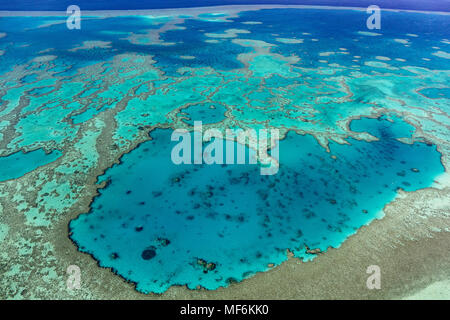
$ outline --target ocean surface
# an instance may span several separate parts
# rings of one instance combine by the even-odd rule
[[[383,12],[381,30],[367,30],[365,11],[329,9],[269,9],[239,12],[222,9],[196,14],[182,12],[161,16],[84,17],[81,30],[67,30],[65,17],[0,17],[0,199],[8,199],[29,228],[49,228],[65,215],[80,214],[69,223],[69,237],[81,252],[87,252],[101,265],[134,284],[140,292],[164,293],[172,285],[214,290],[279,265],[287,259],[287,250],[305,262],[332,247],[337,248],[363,225],[383,216],[383,208],[395,198],[400,188],[408,192],[430,187],[448,165],[450,112],[450,23],[448,15],[410,12]],[[270,176],[261,176],[259,165],[176,165],[171,161],[172,131],[181,128],[192,132],[194,120],[211,128],[280,129],[280,172]],[[65,2],[10,2],[0,2],[0,10],[65,10]],[[108,2],[107,9],[149,8],[146,2]],[[417,9],[443,10],[442,2],[413,2]],[[105,2],[86,2],[82,9],[106,9]],[[78,204],[82,200],[90,206],[80,211]],[[167,7],[184,5],[171,1],[163,3]],[[226,2],[202,1],[202,5],[222,4]],[[98,194],[92,193],[92,184],[98,188]]]
[[[19,10],[42,11],[65,11],[68,6],[75,4],[84,10],[125,10],[148,9],[179,8],[232,5],[259,5],[263,4],[306,5],[338,6],[357,7],[367,7],[371,5],[377,5],[382,8],[391,9],[399,9],[433,11],[449,11],[450,5],[450,0],[398,0],[394,1],[390,0],[163,0],[132,0],[128,1],[118,0],[80,0],[75,2],[71,0],[45,0],[41,1],[27,0],[18,0],[12,1],[4,0],[0,0],[0,10]]]

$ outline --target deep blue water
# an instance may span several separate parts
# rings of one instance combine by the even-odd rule
[[[60,11],[65,11],[68,6],[75,4],[79,6],[82,10],[118,10],[175,8],[227,5],[260,4],[282,4],[315,5],[340,6],[367,7],[371,5],[377,5],[382,8],[420,10],[435,11],[449,11],[450,7],[450,0],[348,0],[125,0],[81,0],[77,1],[69,0],[42,0],[38,1],[34,0],[0,0],[0,10]]]
[[[151,133],[152,139],[122,157],[121,164],[113,166],[99,180],[110,182],[93,201],[90,213],[81,215],[70,223],[71,237],[82,251],[91,253],[102,266],[111,268],[126,279],[137,283],[137,289],[144,292],[162,292],[172,285],[186,285],[193,289],[200,285],[210,290],[247,277],[256,272],[267,270],[269,263],[279,264],[286,259],[286,249],[291,249],[297,257],[308,260],[313,255],[306,253],[305,245],[326,250],[329,246],[338,247],[346,237],[376,217],[385,204],[393,199],[399,187],[409,192],[429,186],[435,177],[444,170],[435,146],[423,143],[405,144],[395,139],[410,137],[415,128],[396,118],[391,123],[384,118],[354,120],[350,129],[355,131],[364,130],[380,139],[371,143],[348,138],[350,145],[330,144],[331,154],[323,149],[310,134],[302,136],[292,132],[280,144],[280,171],[274,176],[260,176],[258,165],[174,165],[169,158],[175,142],[170,143],[171,129],[158,129]],[[213,264],[213,270],[206,269],[202,261]]]
[[[105,33],[104,31],[142,33],[146,30],[161,27],[157,24],[150,24],[148,19],[131,17],[119,17],[101,20],[84,20],[82,30],[72,30],[68,38],[66,24],[59,24],[44,28],[35,28],[45,21],[28,18],[15,18],[1,17],[0,22],[0,31],[9,34],[0,40],[0,50],[6,50],[1,57],[0,73],[9,70],[15,65],[26,63],[41,50],[54,48],[51,54],[59,56],[56,63],[61,72],[70,65],[73,72],[83,66],[112,59],[117,54],[132,52],[153,55],[157,61],[156,65],[169,75],[174,75],[180,66],[195,67],[211,67],[221,70],[228,70],[244,67],[235,57],[239,54],[250,50],[228,41],[224,41],[213,45],[204,45],[206,37],[203,32],[192,32],[202,30],[212,33],[221,33],[231,26],[226,22],[212,22],[188,19],[184,22],[185,30],[164,33],[161,37],[165,42],[177,42],[176,46],[143,45],[133,44],[124,39],[124,34]],[[365,12],[335,10],[294,10],[280,9],[275,11],[263,10],[256,12],[242,12],[238,17],[233,19],[236,23],[261,19],[266,23],[259,25],[245,25],[245,29],[251,32],[252,38],[274,43],[274,38],[271,34],[275,32],[281,37],[301,37],[302,32],[309,32],[322,41],[296,45],[278,43],[272,51],[284,55],[295,54],[303,59],[297,64],[304,67],[315,67],[321,65],[318,58],[318,53],[346,47],[352,55],[334,55],[326,59],[345,66],[352,64],[353,55],[362,56],[363,60],[372,60],[377,56],[388,56],[405,58],[412,65],[434,69],[443,69],[442,64],[448,64],[447,59],[431,57],[431,61],[422,60],[424,52],[431,54],[430,42],[438,43],[449,37],[450,21],[446,15],[428,15],[425,20],[422,13],[399,13],[387,12],[383,13],[382,37],[366,37],[357,42],[353,41],[358,31],[366,30],[365,23],[367,16]],[[67,50],[78,46],[85,40],[111,41],[114,51],[103,49],[85,50],[73,52]],[[413,33],[420,36],[413,39],[415,50],[400,44],[391,42],[393,38],[404,38],[406,33]],[[180,55],[193,55],[197,59],[189,60],[180,60]],[[402,66],[405,64],[395,61],[390,61],[391,66]],[[316,19],[325,14],[327,19]],[[56,19],[49,17],[48,22]],[[25,48],[21,44],[30,44]],[[362,65],[362,71],[368,71]],[[7,40],[14,39],[14,43]]]

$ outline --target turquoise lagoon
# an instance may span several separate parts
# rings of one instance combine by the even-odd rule
[[[329,246],[338,247],[346,237],[379,215],[384,205],[393,199],[398,188],[410,191],[429,186],[436,175],[444,171],[435,146],[423,143],[405,144],[395,138],[409,138],[412,130],[400,122],[392,124],[384,119],[356,120],[352,129],[366,128],[380,141],[368,142],[349,139],[350,145],[330,144],[330,150],[335,159],[309,135],[301,136],[290,132],[280,146],[280,171],[274,176],[262,176],[257,165],[176,165],[167,162],[175,143],[169,143],[171,131],[159,129],[151,133],[153,140],[144,143],[130,153],[122,156],[121,164],[111,167],[101,179],[108,181],[108,185],[93,202],[90,212],[82,215],[70,224],[71,237],[82,251],[91,253],[103,267],[111,267],[115,272],[136,283],[139,291],[162,293],[172,285],[185,285],[194,290],[197,286],[214,289],[248,277],[258,271],[266,271],[269,263],[279,264],[286,259],[286,249],[290,249],[299,258],[309,260],[314,256],[306,252],[305,245],[325,251]],[[202,262],[214,264],[210,271]]]
[[[0,181],[19,178],[25,174],[32,171],[41,166],[46,165],[54,161],[59,158],[62,154],[59,150],[55,150],[48,154],[42,149],[38,149],[33,151],[27,152],[20,151],[9,155],[4,157],[0,157]]]
[[[40,172],[39,188],[30,184],[26,192],[35,193],[63,184],[55,201],[53,194],[21,211],[26,216],[37,216],[48,225],[69,214],[80,197],[92,200],[89,212],[83,212],[69,224],[70,237],[79,250],[91,254],[100,266],[109,268],[144,292],[162,293],[174,284],[213,290],[278,265],[287,259],[286,249],[305,262],[317,256],[307,252],[307,248],[324,250],[338,246],[362,226],[381,216],[383,207],[394,199],[399,189],[411,191],[429,187],[448,164],[449,89],[450,39],[448,14],[383,11],[382,30],[367,30],[365,10],[271,9],[238,12],[224,9],[219,14],[148,16],[137,15],[84,19],[81,30],[67,30],[64,17],[0,17],[0,192],[13,180],[20,183],[27,172]],[[170,160],[172,130],[179,128],[192,130],[193,121],[202,121],[211,128],[279,129],[284,137],[280,144],[280,170],[274,176],[261,176],[258,165],[174,165]],[[99,194],[86,194],[84,186],[92,176],[97,178]]]

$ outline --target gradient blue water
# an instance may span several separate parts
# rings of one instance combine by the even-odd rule
[[[78,68],[111,59],[118,54],[132,52],[152,55],[157,62],[156,65],[169,75],[175,75],[178,68],[182,66],[195,67],[211,67],[221,70],[229,70],[243,67],[236,58],[237,54],[252,50],[227,41],[205,46],[206,37],[204,33],[220,33],[231,27],[227,22],[211,22],[187,19],[183,25],[187,29],[164,33],[161,37],[167,42],[176,42],[177,46],[143,45],[135,45],[124,39],[123,31],[141,33],[145,30],[160,28],[160,24],[151,24],[147,18],[126,17],[98,20],[83,20],[83,30],[72,30],[68,38],[65,23],[43,28],[35,28],[47,21],[54,21],[53,16],[46,19],[2,17],[0,21],[0,29],[8,35],[0,40],[0,49],[5,51],[1,58],[0,73],[11,70],[12,66],[29,62],[30,56],[36,56],[39,51],[54,47],[52,54],[57,56],[55,71],[62,75],[74,74]],[[273,43],[275,31],[281,37],[300,37],[303,32],[313,32],[315,37],[322,40],[297,45],[278,43],[273,51],[284,55],[295,54],[312,58],[303,58],[298,64],[305,67],[314,67],[320,65],[318,54],[334,48],[345,47],[353,54],[327,57],[328,62],[346,65],[352,65],[353,55],[363,56],[363,60],[373,60],[377,56],[390,56],[403,58],[413,65],[434,69],[442,69],[442,63],[449,63],[442,58],[423,61],[423,48],[429,48],[430,41],[438,42],[447,38],[450,27],[450,20],[445,15],[428,15],[424,24],[424,14],[383,12],[383,37],[364,37],[357,42],[353,40],[358,37],[357,32],[365,29],[366,13],[354,11],[326,10],[326,21],[317,18],[324,14],[324,10],[293,10],[281,9],[276,11],[264,10],[256,12],[242,12],[238,18],[233,19],[237,23],[247,21],[265,21],[260,25],[239,25],[250,32],[253,38]],[[115,51],[104,49],[82,50],[72,52],[67,50],[78,46],[85,40],[110,41]],[[419,38],[414,38],[415,51],[402,45],[392,45],[392,39],[408,33],[418,34]],[[182,60],[178,58],[183,55],[191,55],[197,58],[192,60]],[[404,66],[401,62],[393,60],[389,62],[393,66]],[[362,65],[362,72],[368,72],[370,68]],[[192,30],[204,30],[204,32],[192,32]],[[105,30],[114,32],[105,34]],[[70,72],[64,73],[67,68]]]
[[[171,149],[175,143],[169,143],[171,130],[159,129],[151,133],[153,140],[144,143],[121,159],[121,163],[109,169],[101,179],[109,182],[92,204],[90,213],[81,215],[70,223],[71,237],[82,251],[91,253],[102,266],[111,268],[126,279],[137,283],[137,289],[144,292],[163,292],[171,285],[177,284],[195,288],[199,285],[211,290],[244,278],[258,271],[268,270],[268,263],[280,264],[286,257],[286,248],[291,249],[298,258],[309,259],[313,256],[307,253],[304,245],[325,250],[330,246],[337,247],[349,235],[376,216],[386,203],[393,199],[398,188],[410,191],[429,186],[435,177],[444,171],[436,147],[424,143],[404,144],[395,139],[410,136],[414,128],[395,118],[393,123],[381,118],[353,121],[352,130],[366,130],[378,137],[380,141],[368,142],[347,139],[351,145],[330,144],[331,153],[327,153],[311,135],[300,136],[292,132],[280,144],[280,171],[275,176],[261,176],[257,165],[173,165],[170,160]],[[214,263],[217,267],[209,272],[198,263],[199,259]]]
[[[398,0],[394,1],[390,0],[163,0],[126,0],[78,0],[76,4],[84,10],[121,10],[144,9],[177,8],[228,5],[261,4],[283,4],[341,6],[362,7],[367,7],[371,5],[377,5],[383,8],[420,10],[435,11],[449,11],[450,3],[448,0]],[[68,6],[75,4],[73,0],[43,0],[39,1],[31,0],[0,0],[0,10],[26,10],[35,11],[54,10],[65,11]]]
[[[141,33],[145,30],[160,28],[160,25],[149,23],[149,19],[132,17],[122,17],[100,20],[84,20],[82,30],[72,30],[69,37],[64,23],[45,28],[35,28],[40,24],[46,23],[46,19],[1,17],[0,22],[0,29],[8,35],[0,40],[0,49],[5,51],[1,58],[0,73],[11,70],[12,66],[25,63],[38,52],[50,48],[54,48],[51,54],[58,56],[55,71],[62,75],[74,74],[78,68],[110,59],[117,54],[131,52],[154,55],[156,62],[156,66],[162,69],[169,75],[174,75],[180,66],[197,67],[211,67],[222,70],[229,70],[243,67],[235,57],[240,53],[252,50],[230,42],[222,42],[212,45],[205,45],[206,36],[201,32],[192,32],[192,30],[201,30],[212,33],[220,33],[231,27],[228,22],[211,22],[195,20],[186,20],[184,25],[187,29],[164,33],[161,38],[168,42],[176,42],[177,46],[137,45],[123,39],[124,35],[116,32],[128,32]],[[365,13],[353,11],[327,10],[326,20],[316,19],[325,13],[321,10],[277,10],[277,14],[269,10],[263,10],[258,12],[242,12],[238,18],[232,19],[238,22],[263,20],[265,24],[239,26],[251,32],[253,38],[274,43],[272,33],[276,32],[281,37],[300,37],[303,32],[313,32],[315,37],[322,41],[296,45],[277,43],[273,51],[284,55],[295,54],[302,56],[317,57],[319,53],[328,51],[332,48],[345,47],[353,54],[327,57],[328,62],[346,65],[352,64],[353,55],[362,56],[364,60],[372,60],[377,56],[387,56],[400,57],[415,65],[433,69],[441,69],[445,59],[422,60],[424,52],[418,48],[429,48],[430,41],[439,41],[448,37],[450,22],[445,15],[429,15],[424,23],[423,14],[383,12],[383,37],[365,37],[357,42],[353,40],[359,36],[355,32],[365,29]],[[71,52],[66,50],[79,46],[85,40],[111,41],[114,51],[104,49],[82,50]],[[392,45],[392,39],[407,33],[413,33],[420,36],[414,40],[415,51],[402,45]],[[314,67],[320,65],[319,59],[301,59],[299,66]],[[189,60],[178,59],[183,55],[193,55],[197,59]],[[404,66],[401,62],[393,60],[389,62],[393,66]],[[368,71],[369,67],[362,65],[362,72]],[[105,30],[114,32],[105,34]],[[67,68],[70,73],[63,73]],[[55,20],[49,16],[48,21]],[[30,46],[23,47],[22,43]]]

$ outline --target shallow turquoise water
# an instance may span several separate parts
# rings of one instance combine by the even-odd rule
[[[55,150],[50,153],[46,154],[43,149],[38,149],[33,151],[25,153],[22,151],[17,152],[8,156],[0,157],[0,181],[18,178],[31,171],[39,167],[50,163],[54,161],[59,158],[62,154],[59,150]]]

